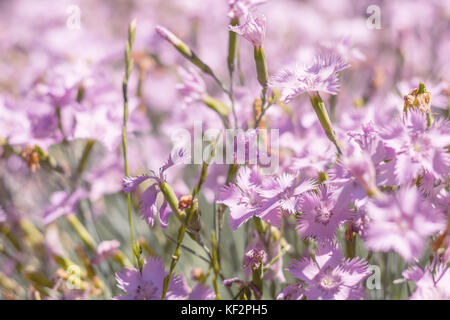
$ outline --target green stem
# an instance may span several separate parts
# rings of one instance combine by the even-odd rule
[[[133,67],[133,61],[132,57],[131,52],[135,37],[136,33],[135,19],[129,24],[128,35],[128,41],[126,45],[125,54],[125,74],[122,87],[123,91],[123,97],[124,103],[123,112],[122,141],[123,155],[125,176],[129,177],[129,170],[127,158],[127,130],[128,108],[128,81],[132,71]],[[131,195],[129,192],[127,195],[128,219],[132,249],[133,261],[136,266],[137,261],[135,252],[134,248],[135,244],[134,232],[132,214],[132,210]]]
[[[168,275],[164,279],[163,293],[162,294],[161,299],[164,300],[171,280],[174,269],[181,255],[181,249],[182,243],[188,227],[192,219],[197,213],[197,209],[195,204],[195,200],[207,176],[208,163],[204,161],[202,169],[201,175],[197,184],[192,193],[193,199],[190,207],[186,210],[187,214],[182,213],[178,207],[178,200],[173,192],[173,189],[170,193],[171,187],[168,192],[167,188],[168,184],[164,183],[160,184],[160,187],[169,204],[174,212],[176,212],[180,217],[181,224],[180,228],[178,232],[177,242],[174,254],[172,255],[172,259]],[[211,157],[215,156],[214,155],[214,147],[212,150]],[[161,188],[161,184],[166,189],[165,191]],[[196,241],[197,241],[194,236],[191,237]],[[214,250],[211,256],[214,256]]]
[[[215,232],[213,230],[211,239],[212,247],[212,265],[214,273],[212,277],[213,285],[217,301],[221,299],[219,291],[218,286],[217,280],[220,273],[220,265],[219,261],[220,253],[220,249],[217,240],[217,236]]]
[[[75,214],[70,214],[66,216],[67,220],[76,232],[79,237],[86,246],[86,247],[95,252],[96,250],[96,245],[95,241],[87,230],[79,220],[76,216]]]
[[[188,214],[185,223],[183,223],[180,227],[178,234],[177,240],[177,244],[173,256],[172,254],[172,259],[168,275],[164,278],[164,283],[163,290],[161,298],[161,300],[164,300],[173,274],[174,269],[181,255],[181,246],[187,229],[187,225],[188,225],[191,219],[194,214],[194,210],[192,210],[192,205],[188,211]]]
[[[264,285],[263,284],[263,274],[264,276],[263,265],[261,261],[257,269],[253,270],[252,275],[252,283],[255,285],[259,292],[259,295],[255,295],[258,300],[262,299]]]
[[[87,163],[88,158],[91,151],[95,143],[95,140],[93,139],[88,139],[88,140],[83,151],[80,161],[77,168],[76,173],[75,179],[77,180],[81,175],[84,170]]]
[[[270,269],[271,266],[275,263],[285,254],[289,251],[290,247],[290,245],[282,247],[282,248],[279,254],[276,255],[270,262],[266,264],[263,268],[264,271]]]
[[[236,128],[238,125],[237,112],[236,114],[234,99],[233,76],[236,65],[236,61],[238,50],[238,38],[235,32],[230,31],[229,35],[228,55],[227,60],[230,82],[229,96],[231,103],[232,107],[232,111],[235,124]],[[239,24],[239,18],[233,18],[230,23],[230,25],[235,26]]]

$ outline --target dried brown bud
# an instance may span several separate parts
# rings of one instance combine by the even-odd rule
[[[255,121],[256,121],[261,117],[262,111],[262,100],[258,98],[254,101],[253,105],[253,109]],[[261,118],[261,121],[259,123],[258,128],[262,129],[265,125],[264,121]]]
[[[420,87],[412,90],[409,94],[404,97],[405,104],[404,105],[404,112],[407,112],[408,108],[415,110],[418,110],[423,113],[428,113],[431,109],[431,93],[426,91],[425,86],[421,83]]]
[[[192,203],[193,198],[192,195],[183,195],[179,200],[178,207],[180,210],[184,210],[190,207]]]
[[[27,163],[27,165],[31,171],[32,172],[34,172],[40,168],[39,160],[39,156],[37,152],[34,147],[29,146],[27,146],[22,150],[21,155],[22,159]]]

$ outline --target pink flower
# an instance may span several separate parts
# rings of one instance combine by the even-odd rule
[[[281,224],[282,213],[291,214],[296,213],[297,209],[296,207],[299,196],[305,192],[313,190],[316,186],[314,181],[310,179],[300,179],[298,175],[293,175],[284,173],[278,177],[274,178],[266,185],[262,194],[266,199],[264,209],[257,215],[267,220],[272,224],[279,227]]]
[[[87,192],[82,189],[78,189],[71,193],[64,191],[60,191],[53,193],[50,199],[51,203],[45,210],[43,214],[44,218],[44,222],[46,225],[54,221],[61,216],[76,213],[77,209],[78,209],[79,201],[87,197]]]
[[[224,187],[221,192],[219,198],[219,202],[224,204],[229,207],[230,213],[230,225],[232,230],[236,230],[241,224],[247,221],[262,209],[263,202],[261,182],[260,176],[253,170],[247,167],[242,167],[239,172],[235,183]]]
[[[342,188],[341,196],[343,200],[347,196],[346,202],[364,199],[367,195],[372,196],[380,196],[379,187],[384,186],[391,186],[395,185],[397,181],[394,172],[394,163],[395,151],[391,148],[387,147],[385,142],[380,137],[378,131],[371,122],[362,126],[362,131],[353,131],[348,133],[350,140],[344,149],[343,155],[336,163],[332,165],[329,175],[331,180],[331,184],[337,188]]]
[[[102,242],[98,244],[95,256],[92,259],[92,263],[97,265],[115,254],[117,250],[120,246],[120,242],[116,240],[112,240],[110,241],[102,241]]]
[[[188,105],[194,102],[199,100],[206,92],[206,85],[205,83],[199,74],[194,68],[190,68],[186,69],[180,67],[178,72],[182,79],[182,83],[177,85],[176,87],[178,91],[184,98],[184,102]]]
[[[268,249],[258,233],[255,230],[252,235],[252,239],[246,248],[243,260],[243,266],[246,277],[250,278],[253,270],[259,267],[261,263],[265,265],[274,259],[281,251],[281,244],[277,241],[265,241],[270,244]],[[264,280],[274,280],[281,283],[286,281],[282,270],[282,260],[280,257],[276,262],[272,264],[270,268],[264,272]]]
[[[304,286],[301,282],[296,284],[291,284],[286,287],[281,293],[279,293],[276,299],[279,300],[302,300],[306,299]]]
[[[391,128],[389,133],[385,132],[383,136],[388,146],[395,150],[396,155],[395,172],[400,183],[409,185],[424,169],[431,173],[437,178],[445,176],[450,170],[450,155],[445,149],[450,143],[450,134],[447,120],[441,120],[435,121],[431,127],[427,129],[427,122],[425,114],[411,110],[406,114],[403,122]]]
[[[339,88],[338,73],[350,66],[341,57],[334,53],[330,53],[325,55],[323,54],[316,56],[312,64],[308,66],[301,67],[297,65],[292,68],[286,68],[276,75],[272,77],[269,86],[281,89],[281,98],[284,103],[288,103],[301,94],[308,92],[314,92],[319,91],[328,93],[333,95],[337,95]]]
[[[232,31],[242,36],[247,40],[253,44],[257,48],[261,47],[265,37],[266,29],[266,19],[264,15],[259,15],[255,17],[250,13],[246,17],[245,23],[239,26],[233,26],[231,25],[228,27],[230,31]]]
[[[311,258],[305,258],[296,261],[286,269],[295,277],[303,281],[307,286],[304,294],[308,300],[320,299],[321,300],[349,300],[362,299],[364,295],[364,290],[362,286],[363,280],[369,275],[367,262],[358,258],[354,258],[350,260],[344,260],[340,252],[335,245],[325,244],[319,246],[319,249],[315,256],[315,261]]]
[[[350,211],[348,208],[346,203],[338,202],[338,193],[334,192],[328,187],[322,187],[316,192],[308,192],[301,197],[299,203],[299,208],[301,212],[297,226],[298,233],[304,238],[312,237],[322,241],[332,241],[339,226],[350,218]]]
[[[416,289],[409,299],[414,300],[450,300],[450,276],[449,265],[440,262],[434,269],[430,266],[423,270],[416,266],[409,268],[403,272],[403,277],[407,280],[414,282],[416,286]]]
[[[164,269],[163,262],[159,259],[151,258],[145,261],[142,268],[142,272],[133,268],[126,268],[116,274],[117,285],[125,293],[114,298],[116,299],[125,300],[160,300],[162,295],[164,280],[167,273]],[[179,276],[175,276],[171,279],[166,297],[169,300],[177,300],[185,298],[188,294],[188,287],[183,275]]]
[[[114,298],[121,300],[160,300],[163,292],[164,279],[168,273],[165,270],[162,260],[155,258],[151,258],[143,263],[142,271],[132,268],[125,268],[120,272],[116,274],[117,285],[124,293]],[[207,299],[214,299],[215,295],[209,288],[199,284],[191,290],[188,285],[183,275],[174,275],[171,279],[166,296],[166,300]]]
[[[155,215],[159,214],[159,220],[163,228],[167,227],[169,216],[171,212],[169,208],[167,200],[165,198],[159,208],[157,206],[157,197],[160,192],[159,184],[166,181],[165,172],[168,169],[179,164],[186,163],[190,158],[190,154],[184,149],[174,149],[171,153],[167,162],[159,168],[159,172],[157,175],[153,170],[149,173],[138,176],[126,177],[123,179],[122,188],[123,193],[129,193],[136,189],[140,184],[147,180],[151,180],[155,181],[148,187],[145,190],[142,194],[140,200],[140,211],[143,218],[150,226],[154,226],[154,219]]]
[[[394,196],[384,199],[378,200],[368,203],[367,208],[368,214],[371,220],[368,225],[365,236],[366,244],[370,249],[377,251],[388,251],[392,249],[401,255],[406,261],[410,262],[420,257],[425,246],[427,238],[445,228],[445,224],[440,214],[419,194],[415,188],[402,189]]]
[[[256,7],[266,2],[266,0],[230,0],[228,1],[229,7],[229,11],[228,16],[233,19],[233,18],[237,18],[238,19],[241,17],[246,16]]]
[[[358,150],[354,150],[350,153],[345,153],[342,158],[341,162],[345,169],[352,175],[354,179],[365,192],[370,196],[376,195],[379,191],[376,185],[376,169],[368,152]]]
[[[199,283],[191,290],[187,299],[188,300],[213,300],[217,297],[216,296],[214,292],[210,287],[206,286],[203,284]]]

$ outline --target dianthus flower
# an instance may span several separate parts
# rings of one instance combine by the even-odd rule
[[[371,250],[380,251],[388,251],[392,249],[401,255],[406,261],[410,262],[420,257],[425,246],[428,237],[444,229],[445,224],[440,213],[429,204],[419,193],[415,188],[402,189],[394,196],[386,198],[375,200],[367,204],[367,208],[368,214],[371,220],[367,227],[365,235],[365,243]]]
[[[367,263],[359,258],[354,258],[350,260],[344,260],[340,252],[335,245],[329,244],[325,244],[319,246],[314,258],[305,258],[296,261],[288,267],[288,271],[295,277],[303,281],[306,285],[304,296],[309,300],[313,300],[317,299],[324,300],[351,300],[362,299],[364,296],[364,290],[362,286],[363,280],[369,275]],[[297,298],[302,295],[298,293],[292,296]],[[289,291],[293,291],[291,286]]]
[[[334,95],[338,94],[339,86],[338,73],[350,66],[341,57],[334,53],[329,53],[316,56],[312,64],[308,66],[301,66],[297,65],[292,68],[286,68],[276,75],[272,77],[269,86],[281,89],[281,99],[284,103],[288,103],[300,94],[316,92],[325,92]]]

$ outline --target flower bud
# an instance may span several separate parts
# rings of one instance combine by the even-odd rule
[[[254,57],[256,65],[257,77],[258,81],[261,85],[263,88],[267,87],[268,79],[268,73],[266,59],[264,47],[262,46],[256,47],[255,45],[254,50]]]
[[[206,94],[201,97],[202,102],[206,104],[207,106],[221,115],[225,117],[227,117],[228,116],[230,111],[228,106],[221,101],[210,96]]]
[[[204,72],[211,75],[213,74],[211,68],[198,58],[195,53],[191,50],[189,46],[167,29],[161,26],[157,26],[156,29],[157,33],[167,41],[173,45],[182,55],[199,68]]]
[[[339,154],[342,154],[340,147],[338,143],[336,135],[332,127],[331,122],[326,109],[323,100],[317,92],[310,96],[310,100],[314,110],[315,111],[320,123],[326,134],[328,138],[336,147]]]

